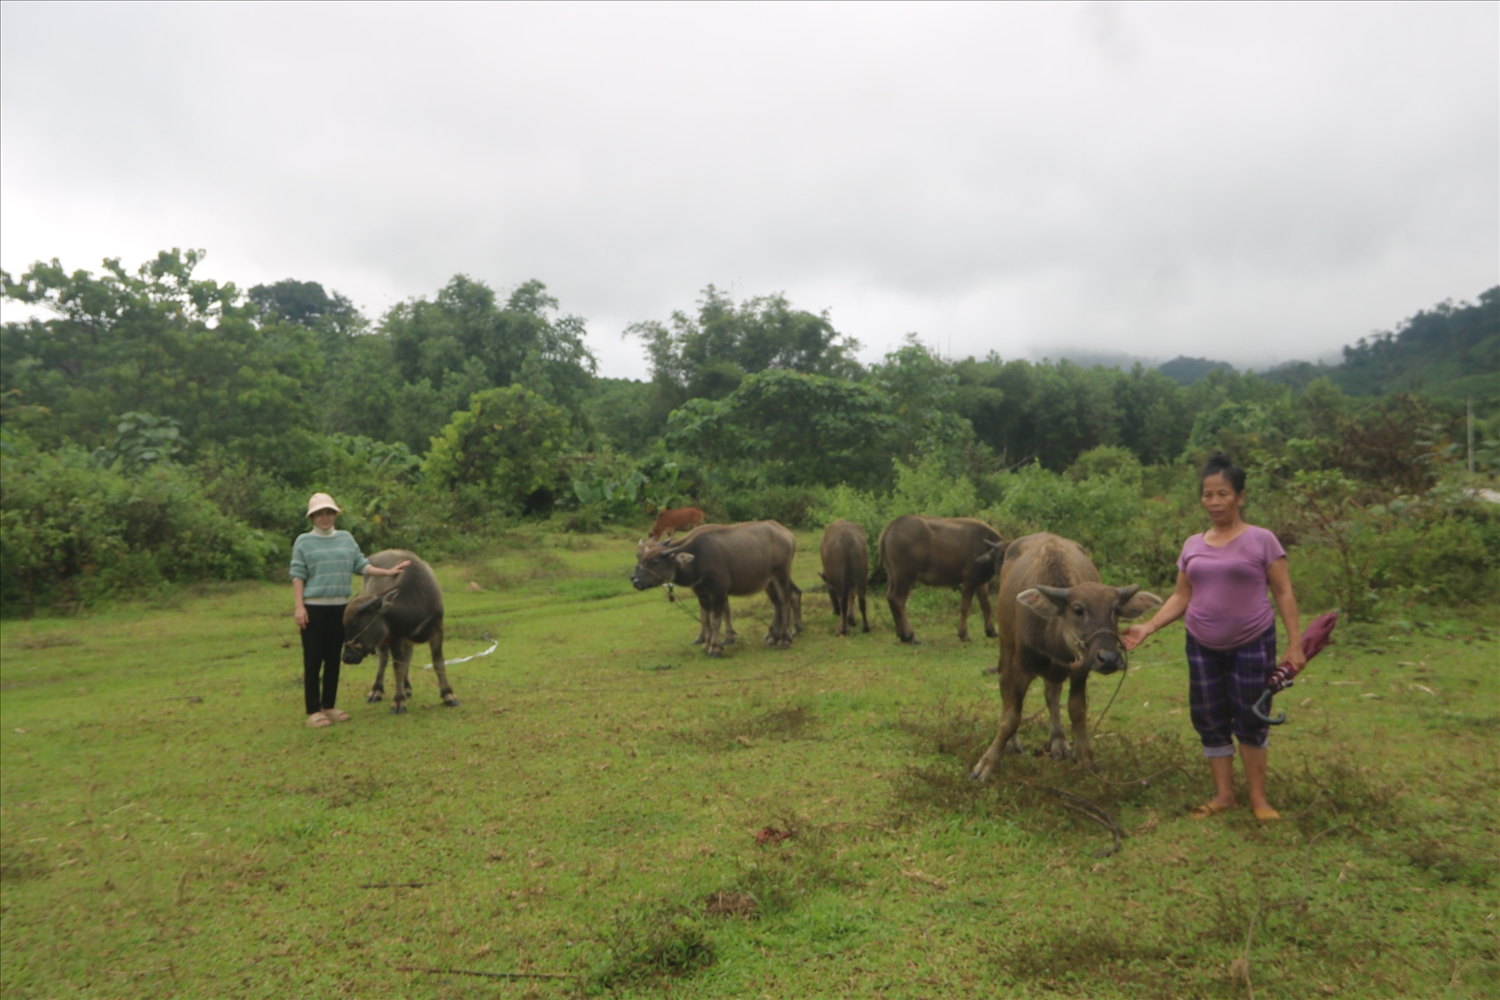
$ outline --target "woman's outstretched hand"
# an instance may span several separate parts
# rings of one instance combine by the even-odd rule
[[[392,572],[393,574],[401,572],[411,564],[411,560],[408,559],[403,561],[392,568]]]
[[[1121,640],[1126,650],[1131,651],[1138,647],[1151,634],[1144,624],[1133,624],[1121,633]]]

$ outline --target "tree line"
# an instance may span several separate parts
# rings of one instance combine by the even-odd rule
[[[195,277],[203,252],[171,250],[132,270],[112,258],[97,272],[67,270],[55,260],[3,278],[5,298],[37,308],[37,318],[5,323],[0,338],[0,458],[5,468],[3,604],[10,610],[109,593],[130,570],[161,581],[266,572],[301,524],[297,498],[316,487],[350,497],[348,525],[370,545],[392,540],[449,550],[522,518],[551,518],[579,531],[642,518],[649,508],[692,499],[726,520],[770,516],[805,522],[836,489],[891,496],[902,470],[918,467],[992,493],[1002,477],[1032,465],[1055,476],[1122,466],[1168,471],[1223,446],[1276,482],[1307,472],[1334,472],[1389,495],[1419,493],[1435,484],[1460,443],[1452,383],[1480,390],[1480,467],[1497,466],[1488,418],[1500,407],[1500,287],[1468,305],[1443,304],[1347,349],[1340,367],[1287,366],[1260,377],[1209,364],[1189,380],[1139,365],[1128,370],[988,356],[946,360],[913,337],[872,365],[859,362],[859,341],[777,293],[738,301],[711,285],[691,308],[629,326],[652,370],[646,382],[599,377],[581,317],[567,313],[539,280],[502,292],[463,274],[372,319],[317,282],[291,279],[247,289]],[[1168,472],[1146,472],[1141,489],[1167,489]],[[205,564],[182,532],[218,553]]]

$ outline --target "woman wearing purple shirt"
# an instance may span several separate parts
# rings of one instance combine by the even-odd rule
[[[1258,820],[1281,818],[1265,796],[1269,726],[1254,715],[1252,707],[1264,689],[1266,677],[1277,665],[1274,614],[1266,593],[1269,588],[1287,632],[1290,663],[1299,668],[1304,664],[1299,617],[1284,550],[1273,532],[1245,523],[1240,514],[1245,501],[1245,472],[1221,451],[1210,458],[1200,473],[1201,502],[1213,522],[1212,529],[1188,539],[1179,558],[1175,592],[1148,622],[1131,626],[1121,636],[1127,649],[1134,649],[1151,634],[1186,615],[1191,714],[1214,778],[1216,796],[1192,811],[1200,820],[1235,807],[1232,763],[1236,741],[1246,775],[1251,806]]]

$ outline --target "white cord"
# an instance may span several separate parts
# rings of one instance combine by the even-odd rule
[[[445,668],[452,665],[467,662],[474,659],[490,655],[498,646],[498,641],[489,636],[488,633],[484,633],[482,638],[491,640],[492,645],[485,651],[461,658],[457,659],[445,660]],[[422,669],[427,670],[434,669],[433,664],[430,663]]]

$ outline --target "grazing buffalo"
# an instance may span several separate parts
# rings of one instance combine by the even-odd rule
[[[355,665],[371,652],[378,651],[377,675],[366,700],[369,704],[380,701],[384,695],[383,682],[388,656],[394,661],[394,687],[390,712],[402,714],[411,695],[409,673],[414,644],[428,643],[443,704],[451,707],[459,704],[446,676],[442,647],[444,610],[440,587],[429,565],[409,551],[393,549],[375,553],[368,561],[381,568],[390,568],[407,559],[412,563],[396,577],[366,576],[361,593],[346,606],[344,617],[345,641],[342,662]]]
[[[907,514],[893,520],[882,532],[878,541],[878,558],[887,578],[887,597],[900,641],[908,643],[917,642],[905,608],[915,583],[962,588],[958,637],[965,642],[969,639],[967,624],[972,599],[977,595],[984,619],[986,636],[995,637],[988,587],[1004,557],[1005,547],[997,531],[984,522],[969,518],[938,518]]]
[[[800,592],[791,581],[791,566],[796,547],[794,535],[776,521],[758,521],[700,530],[675,543],[654,543],[643,540],[638,549],[638,563],[630,579],[637,590],[668,584],[690,587],[699,600],[702,623],[701,635],[707,656],[716,657],[723,653],[720,629],[729,619],[728,596],[744,596],[764,591],[773,603],[773,619],[765,643],[786,649],[801,625]]]
[[[705,519],[704,511],[695,507],[662,510],[648,536],[652,540],[658,540],[664,535],[671,537],[679,530],[684,531],[690,530],[703,523]]]
[[[997,769],[1003,749],[1020,750],[1016,735],[1027,690],[1035,678],[1042,677],[1051,720],[1050,751],[1055,760],[1072,756],[1060,722],[1059,702],[1062,682],[1070,681],[1069,713],[1077,758],[1084,766],[1094,766],[1087,728],[1087,682],[1090,672],[1113,673],[1126,667],[1118,637],[1118,619],[1135,617],[1162,604],[1160,598],[1135,586],[1113,587],[1104,585],[1090,558],[1076,542],[1044,532],[1015,539],[1006,550],[1000,577],[999,606],[999,664],[1002,716],[997,737],[974,767],[970,777],[981,781]]]
[[[866,591],[868,572],[868,552],[866,536],[861,527],[846,520],[836,520],[826,528],[821,540],[820,551],[823,569],[820,575],[827,584],[834,611],[840,618],[839,635],[847,635],[854,622],[854,603],[856,596],[864,632],[869,632],[866,604]]]

